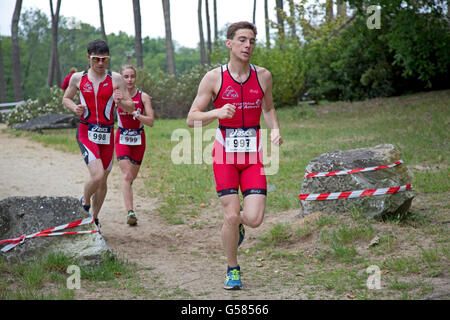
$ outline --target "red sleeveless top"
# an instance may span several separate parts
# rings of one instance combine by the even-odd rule
[[[264,93],[259,83],[255,66],[251,64],[250,67],[250,73],[248,79],[241,83],[235,80],[228,71],[228,65],[221,65],[222,75],[222,84],[216,98],[213,103],[215,108],[219,108],[228,103],[232,104],[237,107],[234,116],[230,119],[219,119],[219,126],[234,128],[246,128],[259,126],[260,122],[262,100],[264,96]]]
[[[94,124],[109,125],[114,125],[113,112],[114,103],[113,96],[113,87],[111,70],[109,71],[104,81],[100,83],[96,94],[95,95],[93,84],[88,78],[88,70],[84,71],[84,72],[80,82],[80,100],[81,104],[87,106],[85,111],[81,118],[82,121]]]
[[[138,129],[142,127],[142,125],[140,121],[136,119],[133,119],[133,115],[123,110],[119,107],[117,109],[117,116],[118,126],[122,128],[131,129]],[[145,114],[145,111],[144,106],[142,100],[142,91],[138,90],[135,96],[132,98],[134,105],[135,110],[141,109],[140,110],[140,114]]]

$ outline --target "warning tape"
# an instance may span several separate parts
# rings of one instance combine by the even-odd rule
[[[0,244],[10,243],[1,249],[2,252],[6,252],[10,250],[16,246],[23,243],[27,239],[40,237],[53,236],[67,235],[74,234],[78,234],[95,233],[100,232],[97,230],[80,231],[62,232],[53,232],[58,231],[76,227],[79,226],[95,222],[93,217],[89,217],[84,219],[73,222],[55,227],[37,232],[30,235],[23,235],[19,237],[4,240],[0,240]]]
[[[311,194],[299,194],[299,199],[307,201],[312,200],[328,200],[345,199],[362,197],[367,196],[374,196],[378,195],[391,194],[399,192],[408,190],[412,188],[411,184],[400,186],[387,188],[371,189],[361,190],[329,193]]]
[[[403,162],[404,161],[400,160],[396,162],[388,165],[384,165],[373,167],[355,169],[338,171],[323,172],[307,173],[305,175],[306,178],[310,178],[326,176],[332,176],[348,174],[352,174],[356,173],[372,171],[382,169],[390,168],[394,167],[403,163]]]

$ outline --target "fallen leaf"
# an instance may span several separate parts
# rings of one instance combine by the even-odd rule
[[[388,272],[389,274],[389,270],[382,270],[379,272],[383,275],[387,274]]]
[[[351,295],[350,294],[346,296],[350,299],[354,299],[357,297],[353,295]]]

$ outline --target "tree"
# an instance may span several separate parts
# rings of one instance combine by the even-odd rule
[[[292,0],[288,0],[290,12],[289,22],[291,33],[291,38],[294,40],[298,39],[296,32],[296,25],[295,12],[295,8],[294,1]]]
[[[328,22],[334,19],[333,6],[333,0],[326,0],[326,5],[325,3],[326,9],[326,21]]]
[[[165,25],[165,32],[166,54],[166,63],[167,71],[170,73],[175,75],[176,71],[175,64],[174,47],[173,45],[171,28],[170,11],[170,0],[162,0],[163,9]]]
[[[205,0],[205,8],[207,24],[207,57],[206,57],[208,66],[210,63],[210,58],[212,50],[211,35],[210,19],[209,10],[209,1],[207,0]]]
[[[5,76],[4,69],[3,61],[2,44],[2,40],[0,36],[0,102],[6,102],[6,84],[4,74]]]
[[[214,42],[216,46],[218,43],[218,28],[217,11],[217,0],[215,0],[213,1],[214,21]]]
[[[268,0],[264,0],[264,4],[265,20],[265,25],[266,43],[266,48],[269,49],[270,49],[270,28],[269,24],[268,7]]]
[[[285,33],[284,28],[283,9],[283,0],[276,0],[276,11],[277,21],[279,32],[279,34],[280,38],[284,38]]]
[[[140,0],[133,0],[133,10],[134,14],[135,30],[135,48],[137,63],[138,68],[143,68],[143,50],[142,46],[141,25],[141,17],[140,4]]]
[[[340,17],[346,18],[347,16],[347,12],[346,14],[347,9],[346,2],[342,0],[338,2],[337,7],[337,16]]]
[[[102,39],[106,41],[107,43],[107,38],[105,29],[104,18],[103,9],[102,0],[99,0],[99,7],[100,21],[101,29]]]
[[[14,87],[14,97],[16,101],[20,101],[24,99],[21,76],[20,54],[19,45],[19,23],[20,15],[22,4],[22,0],[16,0],[15,9],[13,15],[11,29],[12,54],[13,79]]]
[[[202,0],[198,0],[198,20],[199,30],[200,46],[201,64],[204,65],[206,64],[206,56],[205,47],[203,30],[202,15]]]
[[[255,24],[256,24],[256,0],[254,0],[253,7],[253,14],[252,23]]]
[[[47,85],[52,86],[54,82],[54,75],[56,72],[56,83],[59,87],[61,84],[61,73],[59,61],[58,46],[58,35],[59,15],[61,3],[61,0],[58,0],[56,10],[54,13],[53,8],[53,1],[51,0],[50,1],[51,22],[52,26],[52,43],[51,54],[48,72]]]

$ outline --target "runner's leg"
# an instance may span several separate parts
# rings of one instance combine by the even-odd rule
[[[129,159],[121,159],[119,162],[119,166],[122,172],[122,187],[121,185],[123,195],[126,212],[133,210],[133,199],[132,182],[136,179],[138,172],[140,168],[140,165],[133,164]]]
[[[103,165],[101,159],[92,160],[88,165],[87,164],[90,176],[89,180],[85,183],[84,190],[84,201],[86,205],[91,205],[93,212],[94,218],[97,218],[100,209],[106,194],[106,178],[109,172],[109,171],[104,170]],[[91,203],[91,197],[92,199],[92,206]]]
[[[227,260],[228,267],[235,267],[238,265],[237,260],[237,247],[239,237],[238,232],[238,228],[240,221],[240,202],[238,194],[228,194],[230,195],[225,195],[220,198],[222,204],[224,209],[224,222],[221,234],[222,238],[222,242],[225,252]]]

